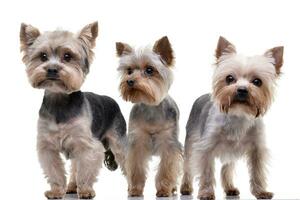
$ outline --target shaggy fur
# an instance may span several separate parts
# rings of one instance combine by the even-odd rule
[[[156,177],[156,187],[157,191],[156,195],[159,197],[165,197],[170,196],[176,191],[177,185],[177,178],[180,172],[180,168],[182,160],[182,147],[178,140],[178,125],[179,111],[175,102],[167,93],[172,83],[173,78],[171,68],[174,58],[171,46],[167,37],[163,37],[155,43],[153,49],[147,48],[135,50],[127,44],[121,43],[116,43],[117,54],[120,58],[120,64],[118,69],[121,74],[120,90],[124,100],[135,103],[131,111],[129,122],[128,147],[128,151],[125,166],[128,183],[128,192],[129,196],[142,196],[145,183],[148,162],[152,155],[158,155],[161,159]]]
[[[126,124],[118,105],[114,100],[108,97],[80,91],[80,87],[89,71],[89,66],[92,61],[93,55],[92,49],[95,45],[95,41],[98,34],[98,24],[96,22],[85,26],[77,35],[67,31],[52,31],[41,34],[39,30],[30,25],[22,24],[20,34],[21,46],[21,50],[24,54],[23,60],[26,66],[26,71],[31,85],[35,88],[45,89],[45,92],[42,105],[39,112],[37,146],[38,155],[40,163],[50,185],[51,189],[45,192],[45,196],[50,199],[63,198],[65,193],[78,193],[79,198],[92,198],[96,195],[92,187],[95,181],[101,164],[105,156],[109,168],[115,169],[117,165],[113,159],[115,154],[117,160],[123,169],[125,156],[126,128]],[[67,187],[64,165],[59,153],[64,153],[67,158],[71,159],[72,165],[70,181]]]
[[[233,178],[234,164],[237,159],[242,157],[246,157],[248,165],[250,177],[250,185],[252,194],[259,199],[269,199],[273,197],[272,193],[266,191],[266,172],[265,168],[267,160],[268,152],[265,145],[264,126],[262,117],[268,109],[273,99],[274,87],[282,65],[283,47],[277,47],[267,51],[264,55],[250,57],[246,57],[237,54],[234,46],[224,38],[220,36],[216,53],[217,61],[215,71],[213,77],[213,92],[202,96],[196,100],[193,106],[186,128],[185,152],[184,157],[184,174],[181,189],[181,194],[191,194],[193,190],[192,186],[193,176],[200,176],[200,185],[198,194],[198,198],[203,199],[215,199],[214,186],[215,182],[214,173],[214,164],[215,158],[219,158],[223,164],[221,172],[221,179],[222,185],[227,196],[235,196],[239,195],[239,190],[233,185]]]

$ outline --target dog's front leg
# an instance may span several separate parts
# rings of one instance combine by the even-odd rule
[[[97,178],[104,156],[104,148],[102,144],[97,139],[81,137],[76,137],[71,142],[70,149],[72,149],[71,153],[72,159],[73,164],[76,169],[76,174],[77,194],[80,199],[90,199],[95,196],[95,192],[93,189],[93,185]]]
[[[39,161],[44,172],[51,187],[51,189],[50,190],[45,192],[45,196],[49,199],[58,199],[63,198],[63,197],[65,193],[66,181],[64,165],[59,153],[59,150],[56,149],[52,143],[48,143],[47,141],[42,139],[38,139],[37,147],[38,149],[38,155]]]
[[[261,143],[258,147],[258,145],[254,145],[248,153],[247,158],[250,177],[250,185],[252,194],[258,199],[272,199],[273,195],[273,193],[269,192],[266,191],[266,168],[267,155],[268,155],[266,147],[265,147]]]

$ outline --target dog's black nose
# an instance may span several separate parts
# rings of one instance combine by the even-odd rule
[[[245,87],[239,87],[237,90],[237,94],[236,96],[237,100],[242,101],[243,101],[247,100],[248,96],[248,89]]]
[[[133,86],[135,81],[133,80],[127,80],[127,82],[128,86],[132,87]]]
[[[57,78],[58,76],[58,70],[54,68],[51,68],[47,69],[47,77],[50,78]]]

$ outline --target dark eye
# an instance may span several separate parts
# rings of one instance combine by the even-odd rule
[[[154,71],[153,67],[149,66],[145,69],[145,74],[148,75],[152,75]]]
[[[63,59],[65,60],[63,61],[70,62],[72,58],[72,57],[70,53],[65,53]]]
[[[132,68],[128,68],[127,70],[127,74],[130,75],[133,73],[133,69]]]
[[[262,84],[262,80],[258,78],[254,79],[252,82],[255,86],[260,87]]]
[[[228,75],[226,78],[226,82],[228,85],[234,82],[235,80],[235,79],[232,75]]]
[[[46,53],[42,52],[40,54],[40,59],[42,62],[46,62],[48,59],[48,57]]]

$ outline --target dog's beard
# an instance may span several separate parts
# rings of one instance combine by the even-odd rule
[[[79,90],[84,80],[83,74],[78,71],[77,72],[73,70],[72,72],[62,71],[60,72],[57,78],[48,78],[46,73],[45,70],[40,70],[39,69],[32,71],[28,71],[28,74],[29,80],[31,84],[34,88],[43,89],[50,90],[48,91],[56,92],[71,93],[71,92]]]
[[[269,106],[268,99],[263,98],[261,95],[249,94],[249,97],[244,101],[237,100],[235,97],[235,92],[228,90],[222,90],[218,93],[214,94],[214,98],[218,103],[221,112],[223,112],[227,114],[239,114],[250,115],[256,117],[263,116],[267,110],[268,106]]]
[[[164,88],[161,87],[154,84],[140,83],[132,87],[128,86],[126,81],[122,81],[119,88],[122,96],[125,101],[129,101],[133,103],[144,103],[150,105],[158,105],[165,96],[165,92]]]

